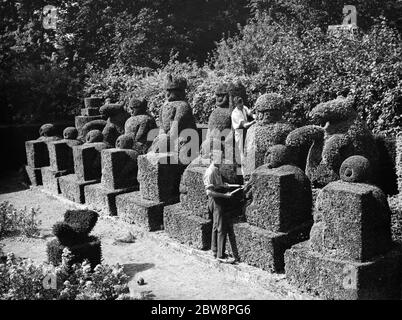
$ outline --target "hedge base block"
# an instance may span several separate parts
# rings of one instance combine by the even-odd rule
[[[286,251],[285,255],[286,267],[286,276],[289,282],[304,291],[312,293],[326,299],[347,300],[360,300],[401,299],[402,274],[402,253],[401,246],[397,245],[385,255],[379,256],[372,261],[363,263],[354,261],[350,261],[327,257],[319,253],[310,250],[308,241],[297,245]]]
[[[74,173],[69,175],[63,176],[59,178],[59,183],[61,194],[66,198],[77,203],[84,204],[85,202],[85,196],[84,187],[89,185],[101,182],[98,180],[80,181]]]
[[[104,187],[103,183],[97,183],[84,186],[85,202],[90,209],[94,210],[106,215],[117,216],[116,196],[122,194],[131,192],[137,189],[138,191],[138,186],[129,188],[117,189],[112,190]]]
[[[41,168],[36,168],[29,166],[25,166],[25,169],[28,177],[32,186],[37,186],[42,185],[42,177]]]
[[[309,233],[313,222],[308,222],[286,233],[277,233],[253,226],[247,223],[237,223],[233,225],[237,248],[240,260],[250,265],[272,272],[282,272],[284,269],[284,255],[285,251],[295,244],[307,240],[309,237]]]
[[[170,237],[182,243],[201,250],[209,250],[211,247],[212,221],[191,214],[182,208],[181,203],[164,207],[163,215],[164,229]]]
[[[117,196],[116,199],[117,215],[124,221],[131,224],[134,224],[149,231],[155,231],[163,229],[163,208],[166,203],[160,202],[156,202],[148,200],[142,198],[140,192],[133,192],[129,193],[123,194]]]
[[[45,189],[56,195],[61,193],[59,183],[59,177],[60,177],[69,173],[67,170],[59,171],[55,171],[50,168],[52,167],[42,167],[41,170],[42,178],[42,182]]]

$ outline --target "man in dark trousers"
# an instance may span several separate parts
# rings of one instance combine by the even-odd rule
[[[213,216],[212,243],[211,245],[214,256],[221,262],[226,263],[233,263],[236,261],[232,258],[230,258],[225,254],[226,240],[227,235],[230,230],[230,225],[231,221],[230,212],[228,209],[228,202],[234,193],[235,192],[228,192],[228,188],[238,188],[242,186],[238,185],[224,183],[222,177],[220,170],[222,165],[222,151],[214,151],[210,153],[211,163],[204,175],[204,183],[207,194],[209,198],[208,203],[208,210]]]

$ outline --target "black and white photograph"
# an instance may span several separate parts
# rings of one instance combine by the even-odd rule
[[[128,307],[142,319],[174,319],[203,317],[256,319],[255,314],[270,307],[256,303],[283,300],[402,300],[402,0],[1,0],[0,5],[0,231],[0,305],[11,300],[129,300]]]

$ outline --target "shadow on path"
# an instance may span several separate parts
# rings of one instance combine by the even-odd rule
[[[130,280],[134,278],[135,275],[139,272],[141,272],[152,268],[155,267],[155,264],[151,263],[142,263],[138,264],[132,263],[128,263],[130,264],[124,264],[123,267],[124,271],[130,278]]]

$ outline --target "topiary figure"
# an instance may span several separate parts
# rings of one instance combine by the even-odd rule
[[[268,93],[260,96],[257,100],[254,107],[257,123],[248,129],[244,146],[244,156],[245,160],[243,166],[243,170],[246,175],[250,173],[256,168],[264,164],[264,157],[270,146],[281,144],[285,144],[286,138],[296,127],[283,121],[283,116],[287,108],[284,97],[281,95],[274,93]]]
[[[148,135],[150,131],[157,128],[155,120],[152,116],[147,113],[147,101],[145,100],[131,99],[128,107],[131,117],[126,120],[124,131],[126,135],[130,135],[132,138],[132,146],[131,148],[135,147],[135,149],[141,151],[141,155],[147,152],[152,143],[149,139]],[[125,140],[128,138],[122,138]]]
[[[39,130],[39,138],[36,140],[41,141],[46,141],[46,142],[50,141],[54,141],[62,139],[56,134],[56,127],[52,124],[45,124],[41,126]]]
[[[267,211],[265,215],[270,215],[270,210],[282,210],[286,207],[287,216],[283,216],[283,220],[281,224],[294,227],[304,222],[311,220],[312,198],[312,193],[310,181],[303,171],[295,165],[295,156],[291,147],[283,145],[273,145],[268,148],[265,158],[265,164],[254,170],[244,188],[246,203],[246,213],[247,219],[255,222],[262,219],[261,212]],[[272,196],[280,190],[281,194],[278,198]],[[267,177],[277,177],[273,180],[268,180]],[[279,178],[286,177],[286,179]]]
[[[81,136],[77,137],[84,142],[86,142],[86,137],[89,132],[93,130],[97,130],[101,132],[102,132],[106,125],[106,120],[98,119],[97,120],[93,120],[87,123],[82,127],[81,132]]]
[[[89,235],[96,223],[99,215],[96,212],[88,210],[68,210],[65,213],[63,222],[57,222],[53,227],[53,233],[57,238],[48,243],[47,247],[48,261],[54,265],[59,265],[61,262],[62,253],[64,248],[68,248],[71,252],[73,257],[71,261],[71,265],[75,263],[81,263],[85,260],[89,261],[92,268],[101,263],[101,242],[97,237]]]
[[[293,151],[290,147],[283,145],[276,145],[269,147],[268,150],[265,155],[264,164],[269,168],[275,168],[279,167],[283,165],[295,165],[296,161],[295,160],[295,156]]]
[[[63,130],[63,138],[67,140],[76,140],[78,137],[78,130],[74,127],[68,127]]]
[[[129,116],[128,112],[124,108],[124,103],[115,103],[113,104],[108,102],[100,108],[100,112],[103,116],[107,117],[106,125],[102,132],[104,137],[104,142],[110,146],[114,146],[118,137],[124,133],[124,129],[125,123]]]
[[[306,174],[310,179],[314,187],[322,187],[332,181],[339,180],[339,170],[343,161],[353,155],[361,155],[366,157],[370,162],[375,173],[379,157],[374,138],[363,122],[358,119],[357,112],[352,108],[348,99],[341,97],[334,100],[320,104],[311,111],[310,115],[312,120],[325,126],[320,128],[310,126],[298,129],[292,133],[287,142],[290,145],[296,148],[303,149],[310,144],[306,162]],[[293,138],[299,136],[297,140]]]
[[[96,143],[103,142],[104,138],[104,137],[101,131],[99,130],[92,130],[90,131],[89,131],[85,138],[85,142],[88,143]]]
[[[68,127],[64,129],[63,134],[63,141],[65,141],[70,147],[80,145],[83,143],[79,138],[78,140],[78,130],[74,127]]]
[[[159,117],[160,125],[160,131],[158,136],[154,141],[150,149],[151,152],[168,152],[177,150],[178,139],[181,132],[185,129],[192,129],[196,131],[196,125],[192,110],[192,109],[186,100],[186,94],[187,82],[185,78],[181,77],[173,78],[173,76],[169,75],[165,84],[166,94],[167,101],[163,105],[160,111]]]
[[[371,182],[372,178],[372,175],[370,163],[368,159],[362,156],[351,156],[344,161],[341,166],[339,175],[340,175],[341,180],[346,182],[367,183]]]
[[[89,122],[84,125],[82,129],[82,133],[83,137],[86,137],[87,133],[92,130],[98,130],[102,131],[103,136],[103,140],[107,145],[111,147],[115,145],[117,138],[124,133],[124,126],[126,121],[129,117],[128,112],[124,108],[124,103],[112,103],[108,99],[105,104],[100,108],[100,114],[104,116],[108,120],[94,120]]]

